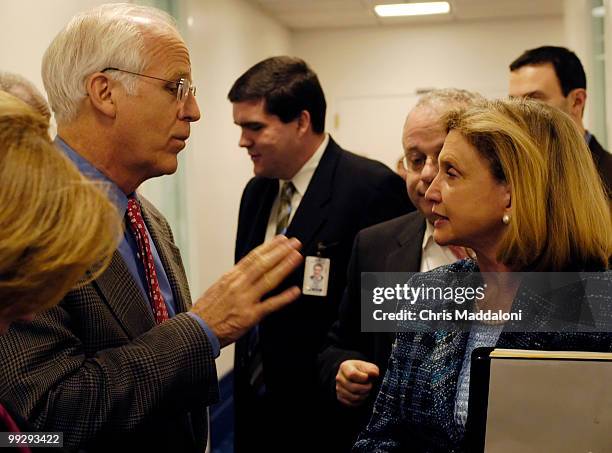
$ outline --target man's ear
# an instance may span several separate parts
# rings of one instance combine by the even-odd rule
[[[568,97],[570,109],[572,116],[578,119],[582,120],[583,115],[586,103],[587,95],[586,90],[582,88],[576,88],[568,93]]]
[[[115,118],[116,114],[116,105],[113,98],[113,87],[117,87],[117,84],[105,74],[101,72],[96,72],[88,77],[86,83],[86,90],[92,107],[100,113],[111,118]]]
[[[305,134],[308,130],[312,128],[311,122],[311,118],[310,113],[306,110],[302,110],[297,120],[298,132],[301,135]]]

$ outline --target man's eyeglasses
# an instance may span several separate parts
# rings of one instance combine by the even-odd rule
[[[177,100],[182,102],[186,100],[189,92],[195,97],[196,93],[196,87],[192,85],[190,81],[185,78],[181,78],[178,80],[173,81],[143,74],[133,72],[112,67],[109,67],[102,70],[101,72],[112,71],[117,71],[161,81],[163,81],[172,84],[174,90],[176,90],[176,96]]]
[[[421,156],[410,156],[404,155],[402,162],[404,170],[408,171],[419,172],[423,167],[425,163],[426,159]]]
[[[416,153],[412,153],[414,154],[404,155],[402,161],[403,168],[407,171],[416,172],[421,172],[425,166],[429,158],[432,164],[437,167],[437,155],[435,156],[426,157],[424,154]]]

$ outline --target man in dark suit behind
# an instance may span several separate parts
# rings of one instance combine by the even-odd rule
[[[395,333],[371,333],[361,332],[361,272],[424,272],[455,261],[466,253],[461,249],[439,246],[433,239],[433,224],[435,216],[432,212],[432,203],[423,197],[438,171],[437,159],[447,135],[440,122],[441,116],[450,109],[468,105],[482,99],[479,95],[458,89],[441,89],[432,91],[421,97],[406,119],[402,137],[404,152],[403,166],[406,171],[406,190],[417,211],[362,230],[356,236],[350,260],[347,284],[340,307],[339,316],[329,332],[326,348],[319,355],[319,383],[330,411],[334,416],[335,421],[331,429],[334,434],[334,451],[340,453],[349,451],[359,433],[367,424],[378,389],[386,370]]]
[[[248,182],[241,199],[236,246],[236,261],[253,248],[283,231],[300,239],[306,259],[306,276],[311,276],[317,263],[330,272],[322,277],[327,281],[327,293],[311,291],[317,295],[302,295],[294,305],[263,322],[236,345],[235,368],[236,451],[326,451],[325,445],[320,444],[322,427],[328,422],[317,400],[316,358],[331,324],[336,319],[338,306],[345,283],[347,266],[352,242],[357,231],[368,226],[406,213],[411,207],[405,192],[402,179],[382,164],[342,150],[324,130],[326,102],[316,74],[299,58],[275,57],[264,60],[252,67],[235,82],[227,97],[233,104],[234,121],[241,129],[240,146],[246,148],[254,166],[255,177]],[[281,288],[296,285],[301,287],[305,280],[303,266],[286,279]]]
[[[592,154],[593,160],[602,180],[609,197],[612,197],[612,155],[603,148],[592,133],[585,129],[583,123],[583,117],[587,96],[587,86],[586,75],[581,62],[575,53],[564,47],[544,46],[527,50],[510,64],[509,96],[514,97],[526,97],[535,99],[560,109],[569,115],[574,121],[583,135]]]
[[[0,397],[38,431],[63,432],[64,445],[73,450],[83,449],[91,452],[140,451],[202,453],[208,440],[206,406],[216,401],[218,390],[214,359],[222,346],[233,342],[266,314],[292,301],[300,292],[294,287],[260,304],[260,298],[285,278],[301,261],[297,241],[281,237],[252,254],[210,287],[192,306],[185,272],[168,223],[152,204],[135,192],[139,185],[147,179],[176,171],[177,157],[190,133],[190,123],[199,120],[200,114],[191,85],[190,55],[170,16],[157,9],[129,4],[108,4],[78,15],[60,32],[48,48],[43,61],[43,78],[58,125],[57,146],[87,177],[104,187],[127,226],[108,268],[94,280],[71,290],[57,306],[37,316],[31,324],[15,324],[0,340]],[[42,213],[52,222],[62,212]],[[78,228],[64,233],[78,236]]]

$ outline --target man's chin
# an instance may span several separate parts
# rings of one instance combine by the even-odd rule
[[[254,175],[258,177],[260,177],[272,179],[279,179],[278,175],[272,174],[275,172],[272,172],[262,167],[263,166],[254,165],[253,170]]]
[[[158,168],[156,174],[152,177],[157,177],[167,175],[171,175],[175,173],[177,171],[178,167],[178,161],[175,155],[174,159],[169,159],[165,161],[163,165]]]

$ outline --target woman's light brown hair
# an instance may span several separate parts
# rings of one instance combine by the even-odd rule
[[[535,101],[525,100],[499,100],[486,102],[472,108],[450,112],[444,119],[448,130],[457,130],[470,142],[489,163],[492,173],[497,180],[510,184],[512,218],[499,250],[498,260],[515,270],[557,271],[579,269],[607,268],[612,251],[612,222],[610,209],[604,188],[584,139],[569,116],[554,108]]]
[[[54,305],[90,270],[89,279],[93,278],[106,267],[116,247],[121,233],[121,222],[116,209],[108,199],[102,188],[84,178],[73,164],[54,147],[47,133],[48,123],[46,119],[27,105],[7,93],[0,92],[0,207],[0,310],[21,303],[26,311],[34,312]]]

